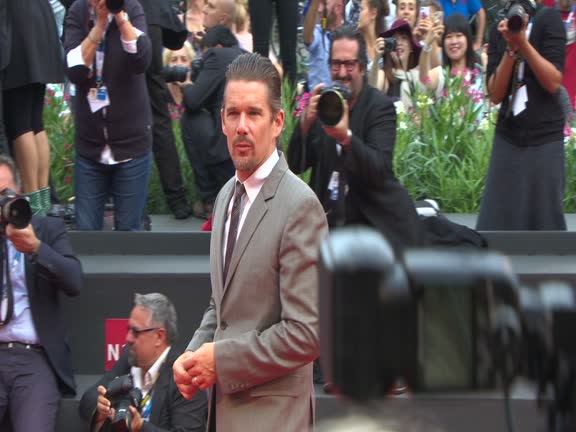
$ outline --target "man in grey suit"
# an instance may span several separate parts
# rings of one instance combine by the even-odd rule
[[[276,143],[285,121],[280,102],[280,77],[271,62],[257,54],[242,54],[229,66],[221,116],[223,129],[237,174],[222,188],[215,202],[211,248],[211,272],[212,296],[199,329],[195,333],[185,353],[174,362],[175,380],[181,393],[188,399],[198,390],[210,389],[210,431],[268,431],[276,429],[301,432],[312,428],[314,412],[314,395],[312,379],[312,362],[318,355],[317,258],[320,241],[327,235],[327,221],[321,205],[312,190],[289,170],[283,154],[277,151]]]

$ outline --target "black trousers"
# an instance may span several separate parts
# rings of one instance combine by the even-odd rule
[[[60,395],[55,377],[44,352],[31,350],[18,347],[12,348],[0,347],[0,430],[16,432],[51,432],[55,431]],[[7,423],[9,417],[11,428]]]
[[[186,193],[183,183],[179,159],[175,143],[170,114],[168,109],[169,91],[162,77],[162,32],[159,25],[148,25],[148,35],[152,44],[152,61],[146,73],[146,80],[152,109],[153,119],[153,152],[163,190],[169,204],[186,198]]]
[[[298,4],[297,0],[249,0],[249,6],[251,23],[253,38],[253,50],[265,57],[268,57],[272,22],[270,18],[273,14],[273,2],[275,7],[279,27],[280,47],[280,55],[284,71],[284,76],[289,78],[294,83],[297,72],[296,50],[297,46]]]
[[[0,71],[0,154],[5,154],[9,155],[9,148],[6,136],[5,128],[4,123],[3,97],[3,71]]]

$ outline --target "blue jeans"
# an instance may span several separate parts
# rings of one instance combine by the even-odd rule
[[[123,231],[135,231],[140,230],[142,218],[147,198],[148,183],[151,165],[151,154],[149,153],[144,156],[126,162],[113,165],[107,165],[76,155],[75,162],[75,201],[76,225],[78,230],[101,230],[103,225],[104,210],[107,197],[112,195],[114,202],[114,225],[116,230]]]

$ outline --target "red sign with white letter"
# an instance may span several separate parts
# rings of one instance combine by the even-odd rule
[[[121,356],[123,347],[126,342],[126,337],[129,319],[105,319],[105,369],[106,371],[110,370]]]

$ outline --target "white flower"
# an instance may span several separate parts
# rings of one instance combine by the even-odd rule
[[[404,130],[408,129],[407,128],[407,123],[405,121],[401,121],[399,124],[399,129]]]
[[[399,101],[394,102],[395,110],[396,108],[396,115],[403,114],[406,112],[405,107],[402,101],[401,100],[397,100]]]

